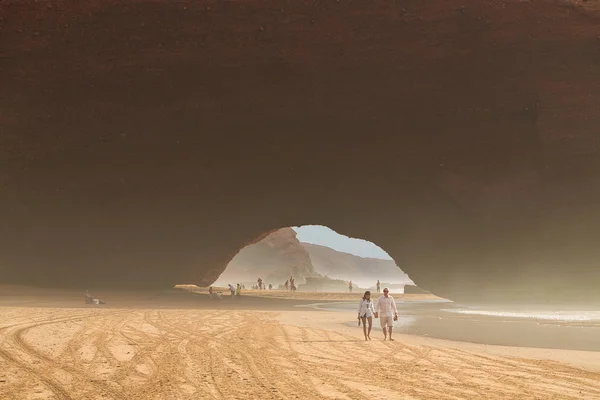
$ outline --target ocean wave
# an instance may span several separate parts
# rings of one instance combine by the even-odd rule
[[[525,319],[547,320],[554,321],[575,322],[600,321],[600,311],[575,311],[571,310],[567,311],[506,311],[484,310],[460,309],[442,309],[443,312],[454,313],[468,315],[477,315],[499,317]]]

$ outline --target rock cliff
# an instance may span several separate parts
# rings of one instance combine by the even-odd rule
[[[364,258],[351,254],[334,250],[328,247],[306,243],[302,243],[302,246],[307,249],[316,272],[334,279],[352,280],[357,285],[364,287],[373,287],[378,279],[382,282],[407,283],[412,283],[410,279],[396,264],[393,260],[387,260],[372,258]]]
[[[255,284],[259,276],[267,284],[271,283],[276,287],[286,281],[291,275],[296,280],[296,284],[304,283],[306,277],[317,277],[318,275],[315,271],[308,252],[297,239],[295,230],[288,228],[284,228],[271,233],[259,241],[243,248],[231,261],[218,279],[216,284],[221,285],[232,283],[251,282]]]

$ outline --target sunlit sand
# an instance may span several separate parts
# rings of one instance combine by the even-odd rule
[[[365,290],[359,289],[352,293],[316,292],[307,292],[297,291],[293,292],[284,290],[243,290],[243,297],[251,297],[272,298],[298,300],[312,300],[317,301],[321,300],[330,301],[358,301],[362,296]],[[430,294],[411,294],[407,295],[396,293],[392,293],[395,299],[405,299],[410,301],[433,300],[442,300],[438,297]],[[201,294],[208,294],[208,289],[187,285],[179,285],[178,288]],[[225,295],[229,295],[229,290],[225,288],[214,288]],[[377,294],[373,291],[374,296]]]
[[[398,335],[395,342],[383,342],[375,330],[372,342],[364,342],[360,328],[347,326],[349,315],[294,307],[298,300],[262,299],[248,296],[235,300],[227,297],[218,302],[192,294],[102,294],[108,305],[83,305],[83,297],[70,292],[67,296],[27,297],[0,296],[0,399],[355,399],[589,399],[600,398],[600,353],[490,346]],[[295,293],[300,298],[319,299],[319,294]],[[36,302],[45,307],[35,307]]]

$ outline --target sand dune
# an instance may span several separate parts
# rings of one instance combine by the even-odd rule
[[[0,399],[336,399],[560,399],[600,399],[600,372],[570,362],[600,359],[598,353],[542,351],[455,343],[399,335],[394,343],[375,340],[368,342],[361,340],[360,330],[339,323],[347,317],[336,313],[313,311],[268,311],[146,308],[142,309],[0,307]]]

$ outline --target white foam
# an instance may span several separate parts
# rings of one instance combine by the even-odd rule
[[[563,311],[499,311],[489,310],[457,309],[442,309],[441,311],[460,314],[471,315],[478,315],[511,318],[528,319],[545,320],[571,322],[600,321],[600,311],[579,311],[575,310]]]

